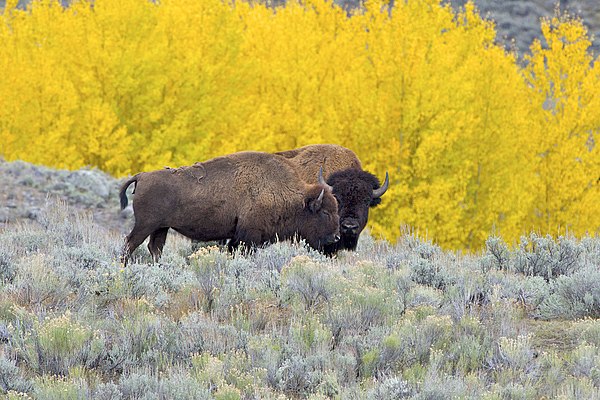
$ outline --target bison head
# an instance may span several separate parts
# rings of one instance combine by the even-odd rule
[[[322,250],[328,245],[332,245],[340,239],[339,225],[338,206],[337,202],[331,191],[330,186],[318,185],[311,185],[309,190],[305,195],[304,217],[302,219],[302,225],[299,231],[300,235],[307,241],[310,246],[318,250]]]
[[[359,235],[367,224],[369,208],[378,205],[381,201],[381,197],[386,191],[389,185],[389,177],[387,173],[383,186],[380,186],[379,180],[372,174],[359,169],[345,169],[347,170],[338,171],[330,175],[326,182],[332,187],[333,194],[338,201],[339,209],[338,208],[340,226],[341,240],[325,247],[325,253],[330,255],[342,249],[355,250],[357,245]]]

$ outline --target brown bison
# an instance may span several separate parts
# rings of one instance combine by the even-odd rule
[[[317,172],[312,180],[316,184],[309,184],[300,178],[290,162],[272,154],[257,152],[241,152],[212,159],[192,166],[154,171],[135,175],[124,183],[120,191],[121,209],[127,206],[126,188],[135,182],[133,206],[135,218],[135,226],[127,237],[122,259],[125,263],[133,251],[150,235],[148,247],[155,261],[160,257],[169,228],[197,241],[230,240],[228,246],[232,249],[243,243],[247,248],[299,236],[315,249],[321,249],[339,239],[339,219],[336,201],[329,186],[322,181],[317,184]]]
[[[355,153],[348,149],[338,145],[325,144],[307,146],[292,150],[276,153],[293,163],[301,178],[306,180],[318,173],[319,169],[322,167],[327,184],[331,186],[338,203],[338,210],[340,222],[341,241],[325,245],[324,252],[331,255],[342,249],[355,250],[359,236],[367,223],[369,208],[380,204],[382,195],[387,191],[389,184],[388,172],[381,187],[379,180],[372,174],[363,170],[360,162]]]

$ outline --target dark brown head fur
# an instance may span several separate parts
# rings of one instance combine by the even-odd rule
[[[338,201],[338,210],[340,221],[340,226],[341,240],[334,244],[327,246],[326,253],[333,253],[341,249],[351,250],[355,250],[358,240],[360,234],[366,226],[368,219],[369,208],[374,207],[381,203],[381,197],[374,197],[373,190],[380,188],[380,181],[372,174],[363,170],[348,169],[336,172],[327,179],[327,183],[333,188],[333,193]]]

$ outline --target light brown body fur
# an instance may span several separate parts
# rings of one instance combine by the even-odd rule
[[[332,173],[350,168],[355,169],[362,170],[362,166],[360,161],[354,152],[342,146],[331,144],[314,144],[291,150],[274,153],[288,159],[293,164],[303,180],[308,181],[313,179],[318,174],[320,167],[323,167],[323,175],[326,180]]]

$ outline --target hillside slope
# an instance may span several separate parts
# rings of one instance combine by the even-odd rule
[[[391,400],[396,399],[600,399],[600,271],[600,238],[547,238],[531,234],[513,251],[496,238],[489,238],[484,255],[463,255],[446,251],[413,235],[405,235],[394,245],[362,235],[357,253],[342,252],[332,260],[296,244],[277,243],[248,255],[231,255],[214,246],[194,250],[189,241],[177,236],[169,238],[160,264],[151,263],[148,251],[142,246],[126,268],[117,261],[123,240],[80,213],[72,213],[62,204],[49,204],[40,209],[37,218],[41,223],[10,224],[0,232],[0,394],[10,399],[353,399]]]
[[[600,5],[597,0],[474,0],[475,5],[479,8],[481,15],[486,16],[496,21],[497,31],[497,41],[504,44],[509,49],[513,47],[513,40],[521,58],[527,52],[533,40],[541,37],[541,33],[539,20],[543,17],[553,17],[557,5],[562,10],[567,10],[570,14],[582,17],[591,34],[600,39]],[[360,0],[336,0],[335,2],[348,9],[356,7],[360,4]],[[465,4],[468,0],[449,0],[453,7],[457,9]],[[591,49],[597,54],[600,49],[599,39],[596,39]],[[20,7],[24,7],[29,1],[19,0]],[[272,0],[270,4],[280,4],[285,2],[280,0]],[[4,7],[6,0],[0,0],[0,8]],[[69,0],[60,0],[64,4],[68,4]]]
[[[40,213],[48,201],[61,201],[68,205],[74,210],[91,213],[96,223],[109,229],[125,234],[130,228],[131,219],[128,212],[121,213],[119,209],[118,193],[120,181],[97,169],[82,169],[74,171],[58,170],[21,161],[7,162],[0,158],[0,228],[21,221],[31,220],[35,221],[39,219]]]
[[[569,14],[581,17],[589,32],[597,39],[593,41],[592,49],[597,56],[600,45],[598,41],[600,37],[600,3],[596,0],[562,0],[558,1],[548,0],[475,0],[474,2],[483,16],[487,16],[496,21],[498,43],[502,42],[507,48],[511,48],[513,39],[521,59],[535,38],[541,38],[540,19],[554,16],[556,8],[558,5],[561,11],[566,10]],[[452,5],[456,8],[464,5],[467,0],[451,0]]]

